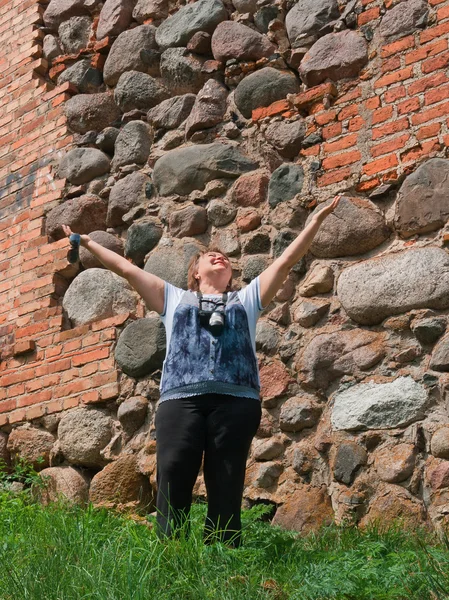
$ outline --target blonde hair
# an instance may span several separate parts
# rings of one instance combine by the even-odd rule
[[[199,291],[199,281],[195,276],[200,258],[205,255],[211,252],[220,254],[224,257],[229,261],[230,260],[227,254],[222,251],[217,247],[213,247],[203,250],[201,250],[195,255],[191,258],[189,263],[187,279],[188,279],[188,289],[194,291]],[[232,287],[232,271],[231,273],[231,277],[227,287],[225,291],[230,291]]]

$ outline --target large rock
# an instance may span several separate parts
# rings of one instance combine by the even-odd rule
[[[436,230],[443,226],[449,219],[449,200],[447,192],[447,180],[449,176],[449,160],[436,158],[427,161],[418,167],[416,171],[406,178],[397,194],[395,214],[395,227],[401,236],[406,237]]]
[[[298,120],[290,123],[286,122],[275,122],[269,125],[264,132],[264,135],[267,140],[279,153],[282,157],[291,159],[296,157],[299,153],[307,130],[307,126],[303,120]]]
[[[101,453],[111,440],[113,428],[113,422],[110,416],[103,410],[95,409],[78,408],[72,411],[63,413],[58,429],[58,438],[61,450],[66,460],[71,464],[95,468],[104,466],[107,462]]]
[[[165,196],[173,194],[186,195],[195,190],[203,190],[208,182],[218,178],[235,179],[241,174],[255,169],[256,165],[248,158],[242,155],[234,146],[218,143],[212,143],[173,150],[164,155],[156,162],[153,175],[154,183],[160,195]]]
[[[231,197],[234,202],[243,207],[257,206],[265,201],[267,197],[269,181],[267,174],[263,171],[256,171],[239,177],[233,186],[231,192]]]
[[[141,427],[145,421],[148,410],[148,399],[142,396],[136,396],[127,399],[123,402],[120,405],[117,412],[117,416],[122,426],[129,436],[131,435]]]
[[[142,25],[132,29],[121,33],[115,41],[112,46],[105,63],[103,72],[105,83],[110,86],[116,86],[121,74],[127,71],[138,71],[157,76],[158,72],[158,68],[153,67],[146,59],[144,50],[150,54],[158,48],[155,39],[156,28],[152,25]]]
[[[301,296],[310,297],[318,294],[322,294],[330,292],[333,290],[334,280],[334,273],[331,267],[317,263],[311,268],[306,277],[299,287],[299,292]]]
[[[203,31],[208,33],[212,33],[218,24],[228,18],[227,12],[221,0],[199,0],[194,3],[185,5],[172,15],[165,20],[159,27],[156,34],[156,40],[160,48],[164,50],[168,48],[186,46],[191,37],[198,31]]]
[[[124,329],[119,338],[115,352],[115,358],[120,368],[128,375],[136,378],[145,376],[157,369],[161,368],[165,353],[165,330],[159,318],[150,318],[146,319],[139,319],[131,323]]]
[[[375,452],[375,457],[374,464],[378,475],[381,480],[390,483],[399,483],[409,478],[412,474],[414,470],[417,450],[413,444],[401,443],[392,447],[386,446]]]
[[[329,79],[333,81],[355,77],[366,64],[368,60],[367,41],[358,33],[351,30],[345,30],[340,32],[327,34],[316,42],[303,58],[299,70],[301,78],[308,87],[315,86]]]
[[[87,323],[111,317],[120,314],[135,310],[137,299],[125,279],[108,270],[92,268],[80,273],[72,282],[66,292],[63,299],[63,307],[74,327]]]
[[[445,332],[448,323],[444,317],[435,317],[433,318],[417,319],[412,323],[411,328],[418,340],[423,344],[434,344],[440,336]],[[446,355],[443,359],[449,366],[449,340],[445,335],[445,349],[444,354]]]
[[[191,54],[184,48],[169,48],[161,55],[160,70],[162,81],[165,87],[170,91],[172,95],[194,94],[198,93],[205,83],[212,76],[204,69],[205,57]]]
[[[447,333],[438,343],[433,350],[429,366],[432,369],[436,371],[445,372],[449,371],[449,336]]]
[[[390,383],[368,383],[358,384],[342,392],[336,394],[331,416],[331,420],[334,430],[346,430],[387,429],[403,427],[417,420],[424,418],[428,397],[426,389],[410,377],[400,377]]]
[[[147,161],[153,140],[153,132],[144,121],[131,121],[124,126],[116,138],[114,156],[112,163],[113,170],[125,165],[134,163],[143,164]]]
[[[32,465],[35,470],[41,470],[49,466],[50,453],[55,441],[54,436],[47,431],[41,430],[27,425],[25,426],[16,428],[11,431],[7,443],[7,449],[10,454],[13,463],[22,460]]]
[[[297,368],[300,379],[308,386],[325,389],[337,378],[345,374],[352,374],[356,371],[363,371],[371,368],[385,356],[384,338],[378,333],[358,329],[349,331],[340,331],[332,333],[327,333],[315,336],[305,348],[297,361]]]
[[[129,71],[122,74],[119,79],[114,92],[114,97],[117,104],[123,112],[128,112],[134,109],[147,110],[157,105],[168,97],[168,91],[162,86],[158,80],[145,73],[137,71]]]
[[[332,258],[362,254],[378,246],[388,238],[390,233],[382,214],[375,204],[363,198],[343,197],[335,211],[326,218],[315,237],[310,248],[311,253],[320,258]],[[311,214],[307,222],[310,222],[314,215],[332,202],[331,200],[319,205]]]
[[[181,288],[187,288],[187,275],[188,265],[192,256],[196,255],[200,248],[199,244],[195,244],[192,240],[176,240],[172,246],[169,246],[161,243],[150,255],[145,265],[144,270],[160,277],[172,284]]]
[[[222,21],[216,28],[212,36],[212,52],[215,59],[222,62],[232,59],[240,61],[256,61],[262,58],[271,56],[275,51],[275,46],[271,43],[267,37],[242,24],[232,21]]]
[[[77,54],[82,49],[87,47],[91,36],[92,20],[89,16],[75,16],[64,22],[59,26],[58,33],[60,42],[66,54]]]
[[[438,458],[449,459],[449,426],[445,426],[437,429],[433,435],[431,439],[431,453]]]
[[[107,217],[107,226],[112,227],[123,226],[122,217],[131,209],[145,202],[151,182],[148,176],[138,171],[136,171],[119,180],[112,188],[109,197]]]
[[[163,231],[161,227],[152,221],[144,220],[132,224],[130,228],[128,229],[125,247],[125,255],[133,260],[135,264],[140,265],[142,264],[147,254],[156,247],[162,236]]]
[[[89,236],[92,240],[98,243],[102,246],[116,253],[121,256],[124,254],[123,243],[121,239],[112,234],[102,231],[94,231],[89,234]],[[105,268],[101,262],[86,248],[80,246],[79,254],[81,263],[85,269],[94,268]]]
[[[185,94],[180,96],[175,96],[163,101],[149,111],[147,116],[148,122],[157,128],[170,129],[176,129],[189,115],[194,105],[196,97],[194,94]]]
[[[380,25],[380,32],[383,37],[389,39],[402,37],[415,32],[420,27],[426,24],[427,17],[429,8],[428,3],[424,0],[407,0],[407,2],[401,2],[385,13]]]
[[[222,121],[226,110],[226,102],[228,94],[227,87],[216,81],[210,78],[199,92],[189,116],[186,122],[186,136],[189,137],[196,131],[212,127]]]
[[[115,37],[127,29],[131,22],[133,9],[136,2],[136,0],[106,0],[101,11],[98,25],[96,33],[97,40],[100,40],[108,36]]]
[[[139,23],[143,23],[150,19],[156,21],[168,18],[169,4],[168,0],[138,0],[133,11],[133,18]]]
[[[372,525],[379,527],[383,527],[387,524],[396,521],[400,521],[401,525],[415,530],[417,525],[425,522],[425,513],[423,504],[418,500],[409,492],[401,486],[388,484],[384,484],[378,487],[370,505],[368,514],[363,517],[360,522],[361,527]]]
[[[277,360],[273,360],[273,361],[263,366],[260,371],[261,397],[267,407],[271,406],[271,403],[275,404],[276,399],[287,393],[287,391],[292,379],[284,364]]]
[[[44,57],[47,61],[52,62],[55,58],[63,53],[59,40],[55,36],[51,34],[47,34],[44,38],[42,47],[43,49],[43,53]]]
[[[330,23],[339,18],[340,14],[337,0],[298,0],[287,14],[285,21],[287,32],[292,48],[302,47],[312,45],[322,34],[330,32]]]
[[[204,208],[194,205],[186,207],[183,209],[171,213],[169,221],[170,231],[174,237],[189,237],[201,234],[206,232],[208,225],[207,212]]]
[[[280,439],[271,438],[267,440],[265,439],[257,439],[253,442],[252,449],[251,453],[254,459],[261,461],[266,460],[271,460],[278,457],[282,454],[284,449],[284,445]]]
[[[100,70],[92,68],[90,59],[78,61],[63,71],[58,77],[58,86],[66,82],[69,82],[76,86],[81,93],[92,95],[98,91],[103,82],[102,74]],[[94,129],[98,127],[98,123],[94,123]],[[108,114],[108,121],[113,117]],[[74,97],[80,97],[78,95]]]
[[[72,231],[82,234],[88,234],[96,230],[106,230],[107,202],[97,196],[92,196],[84,195],[66,201],[51,210],[46,216],[46,221],[45,230],[47,235],[55,240],[63,239],[66,235],[62,228],[63,224],[69,225]]]
[[[372,325],[382,322],[386,317],[407,312],[413,309],[424,308],[444,309],[449,307],[449,256],[444,250],[435,247],[413,249],[368,260],[346,268],[340,276],[337,285],[337,294],[349,317],[360,324]]]
[[[271,207],[273,208],[282,202],[293,199],[295,195],[301,192],[304,180],[304,172],[301,165],[286,163],[277,168],[273,173],[269,181],[268,194],[268,200]]]
[[[110,166],[110,160],[104,153],[97,149],[93,148],[75,148],[66,153],[59,164],[59,178],[65,178],[71,183],[75,185],[81,185],[89,182],[95,178],[108,173]]]
[[[135,509],[139,509],[149,513],[153,508],[153,494],[148,477],[145,476],[138,472],[137,465],[137,455],[133,454],[126,454],[121,456],[115,461],[107,466],[94,476],[91,482],[89,493],[89,500],[95,506],[105,506],[107,507],[125,505],[126,508]]]
[[[252,111],[258,108],[268,106],[274,102],[280,100],[285,99],[288,94],[300,92],[300,85],[296,76],[291,71],[283,71],[269,67],[265,67],[245,77],[238,85],[235,91],[235,104],[244,117],[248,119],[252,117]]]
[[[348,441],[343,441],[338,447],[335,454],[332,467],[334,476],[336,480],[349,486],[353,481],[358,470],[362,466],[366,464],[368,456],[366,451],[359,443]]]
[[[236,215],[237,211],[233,206],[228,203],[221,201],[223,200],[215,199],[208,203],[207,208],[207,213],[208,219],[214,226],[219,227],[223,226],[227,224],[233,220]]]
[[[40,473],[40,477],[42,478],[44,485],[37,488],[36,489],[40,502],[47,504],[63,499],[72,503],[83,505],[87,504],[89,496],[89,480],[82,473],[70,466],[59,466],[43,469]]]
[[[332,524],[333,518],[333,512],[330,498],[324,486],[322,487],[304,486],[296,491],[287,501],[278,508],[272,522],[273,525],[279,526],[289,530],[297,531],[304,534],[317,531],[324,526]]]
[[[77,16],[87,15],[100,5],[102,0],[51,0],[46,9],[43,18],[46,27],[56,32],[61,23],[68,20],[72,17]]]
[[[282,406],[279,418],[279,423],[281,430],[291,432],[297,432],[307,428],[313,427],[317,422],[321,413],[321,409],[312,398],[304,396],[289,398]]]
[[[70,129],[74,132],[83,134],[93,130],[98,132],[111,125],[120,117],[120,111],[110,93],[100,93],[98,94],[78,94],[69,99],[64,105],[64,110],[68,123]]]

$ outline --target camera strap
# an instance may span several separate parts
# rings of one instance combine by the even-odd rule
[[[225,308],[227,303],[228,297],[228,293],[226,292],[225,291],[222,295],[222,300],[223,301],[219,302],[212,300],[205,300],[203,299],[203,295],[201,291],[197,291],[198,296],[199,306],[200,312],[202,309],[202,302],[214,304],[215,306],[224,305]]]

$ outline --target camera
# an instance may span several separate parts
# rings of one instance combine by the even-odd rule
[[[213,335],[220,335],[224,329],[225,321],[225,308],[227,301],[227,293],[223,294],[222,301],[218,301],[204,300],[201,292],[198,293],[199,301],[199,315],[201,326],[209,328]],[[203,310],[202,303],[213,304],[214,308],[211,310]]]

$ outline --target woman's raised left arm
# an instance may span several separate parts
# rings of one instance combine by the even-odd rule
[[[270,266],[261,273],[259,277],[261,301],[263,307],[268,305],[282,286],[291,269],[307,252],[324,219],[335,210],[342,196],[337,195],[330,204],[314,215],[310,222],[298,236]]]

